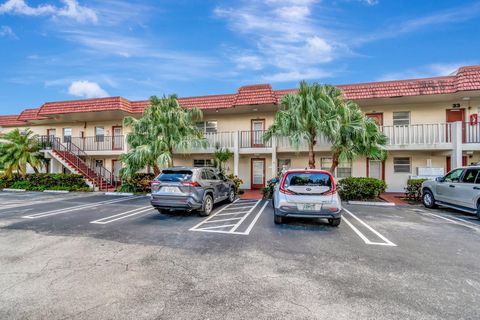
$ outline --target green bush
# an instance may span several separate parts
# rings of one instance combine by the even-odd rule
[[[372,200],[378,197],[380,193],[384,192],[387,186],[383,180],[373,178],[361,177],[347,177],[338,181],[337,184],[338,189],[341,199],[346,201],[351,200]]]
[[[228,175],[227,178],[231,180],[234,184],[235,192],[237,195],[240,194],[240,187],[243,182],[243,180],[239,178],[239,177],[232,174]]]
[[[131,177],[127,178],[122,181],[122,185],[117,189],[122,192],[147,193],[151,192],[151,182],[156,176],[152,173],[134,173]]]
[[[71,174],[60,174],[39,173],[37,174],[29,174],[24,178],[18,175],[13,175],[9,178],[5,176],[0,176],[0,188],[4,188],[25,189],[29,191],[59,190],[74,191],[89,191],[90,189],[81,175]]]
[[[421,199],[421,186],[424,181],[429,180],[427,179],[409,179],[407,182],[407,187],[405,188],[406,192],[406,198],[411,201],[420,201]]]
[[[276,183],[277,180],[278,182],[278,176],[277,178],[273,178],[267,181],[267,183],[266,187],[264,187],[262,191],[264,200],[265,199],[271,199],[273,195],[274,187]]]

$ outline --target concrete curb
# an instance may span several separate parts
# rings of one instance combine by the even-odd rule
[[[6,188],[2,189],[2,191],[9,192],[26,192],[26,189],[15,189],[9,188]]]
[[[131,196],[135,195],[133,193],[121,192],[105,192],[104,195],[111,196]]]
[[[70,193],[70,191],[64,190],[45,190],[42,192],[47,193],[54,193],[63,194]]]
[[[375,206],[384,206],[386,207],[395,206],[395,203],[391,202],[376,202],[358,201],[348,201],[348,204],[358,205]]]

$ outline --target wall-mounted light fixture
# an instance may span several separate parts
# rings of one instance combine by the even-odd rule
[[[452,103],[452,108],[460,108],[461,105],[458,103],[454,103],[453,105]]]

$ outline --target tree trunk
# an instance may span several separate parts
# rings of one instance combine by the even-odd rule
[[[310,170],[311,169],[315,169],[315,158],[314,147],[315,143],[310,143],[309,146],[309,162],[308,162]]]
[[[154,175],[157,176],[160,174],[160,170],[157,164],[154,164],[153,167]]]
[[[332,156],[332,164],[330,169],[330,173],[334,174],[336,168],[338,167],[339,161],[340,152],[339,151],[335,151]]]

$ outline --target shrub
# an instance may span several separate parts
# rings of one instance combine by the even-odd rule
[[[278,178],[273,178],[269,180],[268,179],[266,187],[264,187],[262,191],[264,200],[265,199],[271,199],[273,195],[274,187],[276,183],[277,180],[278,182]]]
[[[343,200],[371,200],[377,198],[379,194],[385,191],[387,186],[383,180],[373,178],[361,177],[347,177],[338,181],[337,185],[340,196]]]
[[[29,191],[57,190],[76,191],[87,191],[90,189],[81,175],[71,174],[60,174],[39,173],[37,174],[29,174],[24,178],[18,175],[14,175],[10,178],[4,176],[0,176],[0,188],[6,188],[25,189]]]
[[[232,174],[230,174],[229,176],[228,174],[228,179],[230,179],[234,184],[235,193],[238,195],[239,193],[240,195],[240,187],[243,182],[244,181],[237,176]]]
[[[428,179],[409,179],[407,182],[406,193],[405,195],[408,200],[415,201],[420,201],[421,199],[421,187],[423,182],[427,180]]]
[[[152,173],[135,173],[130,177],[123,180],[121,185],[118,190],[122,192],[146,193],[151,192],[151,182],[156,176]]]

